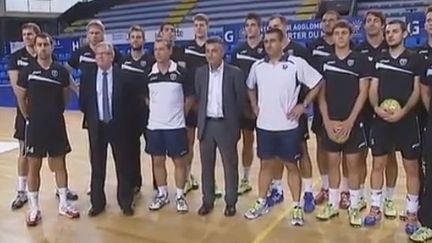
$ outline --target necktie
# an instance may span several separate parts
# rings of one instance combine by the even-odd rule
[[[103,112],[103,122],[108,123],[112,118],[112,116],[110,110],[109,103],[108,84],[108,76],[107,78],[108,73],[107,72],[103,72],[103,77],[102,81],[103,85],[102,86],[102,94]]]

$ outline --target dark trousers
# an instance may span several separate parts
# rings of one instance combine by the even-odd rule
[[[208,119],[207,121],[205,130],[202,138],[200,141],[200,151],[202,166],[202,173],[201,177],[202,183],[203,203],[209,206],[213,205],[215,197],[215,173],[216,149],[218,148],[221,154],[224,172],[225,186],[225,201],[228,206],[236,206],[238,195],[237,193],[238,189],[238,162],[237,143],[238,141],[233,134],[226,134],[225,123],[223,120],[218,120]]]
[[[133,175],[132,185],[135,187],[141,188],[142,184],[141,163],[141,144],[140,139],[141,135],[141,131],[134,131],[132,135],[131,133],[129,139],[128,154],[127,152]]]
[[[423,193],[420,202],[420,209],[418,214],[421,225],[432,229],[432,202],[431,204],[432,198],[432,125],[428,123],[428,126],[424,136],[423,153],[424,163],[424,170],[425,172],[423,178],[423,187],[419,193]]]
[[[117,197],[118,203],[121,209],[126,209],[131,207],[133,198],[133,186],[132,182],[133,174],[130,168],[129,161],[125,157],[125,152],[123,140],[119,135],[115,136],[115,130],[116,128],[109,124],[99,123],[98,132],[97,137],[93,137],[91,132],[90,135],[90,141],[91,173],[91,189],[90,198],[93,209],[103,209],[106,204],[106,198],[104,189],[106,174],[107,155],[108,143],[111,147],[115,164],[117,179]]]

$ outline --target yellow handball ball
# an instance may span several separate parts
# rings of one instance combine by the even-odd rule
[[[400,109],[402,108],[398,101],[394,99],[388,98],[390,99],[386,99],[381,103],[380,107],[387,111],[391,112],[395,112],[395,111]]]

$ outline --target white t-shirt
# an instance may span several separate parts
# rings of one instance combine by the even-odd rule
[[[269,62],[267,57],[258,61],[253,64],[247,81],[247,85],[249,89],[258,89],[258,101],[259,113],[257,119],[257,128],[270,131],[284,131],[294,129],[298,127],[298,121],[288,119],[287,115],[295,106],[298,102],[299,93],[302,84],[306,85],[310,89],[314,88],[322,78],[321,74],[311,66],[303,59],[299,57],[289,55],[281,58],[280,62],[275,65]]]

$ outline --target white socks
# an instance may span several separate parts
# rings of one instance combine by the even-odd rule
[[[329,202],[335,210],[339,208],[340,194],[339,190],[338,188],[334,189],[333,188],[329,188]]]
[[[371,189],[371,206],[377,207],[381,209],[382,205],[382,191],[381,189],[375,190],[376,189]]]
[[[59,197],[60,201],[59,203],[59,207],[64,206],[66,206],[68,204],[67,197],[67,189],[66,187],[64,188],[58,188]]]
[[[329,188],[329,176],[327,175],[321,175],[322,187],[321,185],[322,189],[328,190]]]
[[[385,198],[389,200],[393,200],[393,197],[395,188],[387,187],[386,189],[386,193],[385,197],[386,196]]]
[[[184,190],[181,188],[177,188],[176,191],[176,198],[178,199],[182,197],[183,197],[184,193]]]
[[[243,167],[243,179],[249,181],[249,176],[251,167]]]
[[[21,191],[25,192],[27,188],[27,176],[18,176],[17,189],[17,191]]]
[[[353,209],[358,209],[359,202],[360,196],[360,190],[350,190],[350,202],[351,200],[350,207]]]
[[[312,193],[313,191],[312,178],[302,178],[303,185],[304,191],[304,193],[308,192]]]
[[[164,197],[168,195],[167,187],[166,185],[164,186],[159,186],[158,189],[158,196],[164,196]]]
[[[411,214],[417,213],[419,204],[418,195],[416,195],[408,194],[406,198],[406,207],[407,213],[413,213]]]
[[[28,192],[28,196],[30,204],[30,209],[33,210],[38,210],[40,209],[39,202],[39,192],[37,191],[33,192]]]

